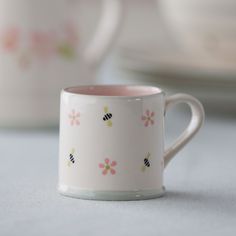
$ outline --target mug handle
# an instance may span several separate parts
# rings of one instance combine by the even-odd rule
[[[83,55],[85,61],[89,66],[94,67],[98,66],[102,61],[106,55],[113,45],[116,38],[120,29],[123,13],[121,0],[103,0],[103,4],[101,18],[98,24],[98,26],[92,39],[88,45],[85,49]]]
[[[203,124],[205,116],[204,109],[202,105],[197,99],[192,96],[185,94],[175,94],[175,95],[167,97],[165,103],[165,112],[172,106],[181,103],[186,103],[190,107],[192,115],[191,120],[189,124],[185,130],[183,132],[171,146],[165,150],[164,155],[164,166],[166,167],[169,162],[171,161],[175,154],[183,148],[193,137],[199,130]]]

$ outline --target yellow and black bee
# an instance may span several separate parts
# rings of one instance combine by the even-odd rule
[[[74,158],[75,149],[73,148],[70,153],[69,155],[68,166],[70,167],[72,163],[73,165],[75,162],[75,156]]]
[[[110,127],[112,127],[112,123],[111,118],[112,120],[112,114],[108,111],[108,107],[107,106],[105,107],[104,108],[105,115],[103,117],[103,121],[105,121],[107,126]]]
[[[150,167],[151,166],[150,159],[151,154],[148,152],[146,156],[143,161],[144,163],[144,165],[142,167],[142,171],[145,171],[145,169]]]

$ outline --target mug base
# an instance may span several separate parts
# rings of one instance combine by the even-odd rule
[[[59,193],[65,196],[70,197],[89,200],[113,201],[125,201],[140,200],[144,200],[162,197],[164,195],[165,191],[165,187],[163,185],[162,189],[150,190],[127,191],[107,191],[87,190],[82,190],[77,188],[71,187],[64,185],[59,185],[58,189]]]

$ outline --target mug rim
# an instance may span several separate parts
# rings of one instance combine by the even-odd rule
[[[102,84],[100,85],[97,84],[93,85],[85,85],[73,86],[62,89],[62,93],[66,93],[72,95],[87,97],[106,98],[112,99],[113,98],[117,98],[121,99],[124,98],[133,99],[156,96],[161,95],[165,95],[165,92],[160,88],[155,86],[149,85],[144,85],[122,84]],[[122,94],[121,90],[120,92],[119,90],[120,94],[118,94],[118,89],[126,89],[126,91]],[[102,93],[97,91],[100,89],[100,91],[105,89],[107,91]],[[111,92],[107,90],[112,89],[116,91]],[[88,92],[80,92],[83,91],[83,90]],[[129,95],[128,92],[132,92]]]

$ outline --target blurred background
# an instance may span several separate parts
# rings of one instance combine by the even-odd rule
[[[204,103],[206,110],[218,115],[235,116],[236,112],[236,66],[236,30],[235,19],[236,5],[233,0],[227,0],[223,2],[218,0],[177,0],[173,1],[169,0],[125,0],[121,1],[111,0],[96,1],[70,0],[51,1],[23,0],[16,4],[13,0],[7,1],[1,0],[0,6],[0,108],[5,111],[0,113],[0,127],[54,127],[58,125],[59,109],[59,94],[61,89],[65,87],[82,84],[109,83],[149,84],[160,86],[170,94],[178,92],[190,93],[198,98]]]
[[[106,228],[107,234],[119,235],[121,231],[128,234],[144,235],[149,230],[151,236],[161,231],[163,235],[172,235],[178,231],[182,235],[193,234],[193,228],[196,235],[235,235],[236,203],[235,145],[236,131],[236,0],[70,0],[0,0],[0,154],[1,158],[0,173],[0,222],[0,235],[7,235],[59,235],[68,235],[68,227],[72,232],[92,233],[101,231],[101,227]],[[59,104],[60,90],[65,87],[83,84],[140,84],[160,86],[169,95],[179,92],[188,93],[196,97],[203,103],[206,113],[206,123],[198,135],[177,156],[165,171],[165,183],[168,192],[165,198],[139,203],[121,203],[111,204],[83,202],[59,197],[56,192],[58,143]],[[187,125],[190,119],[190,111],[184,106],[179,105],[167,113],[165,126],[166,132],[166,146],[170,145]],[[117,219],[121,224],[113,229]],[[106,221],[100,216],[108,214]],[[17,223],[21,224],[21,228],[13,227]],[[35,227],[26,227],[29,223]],[[132,217],[133,223],[128,225]]]

